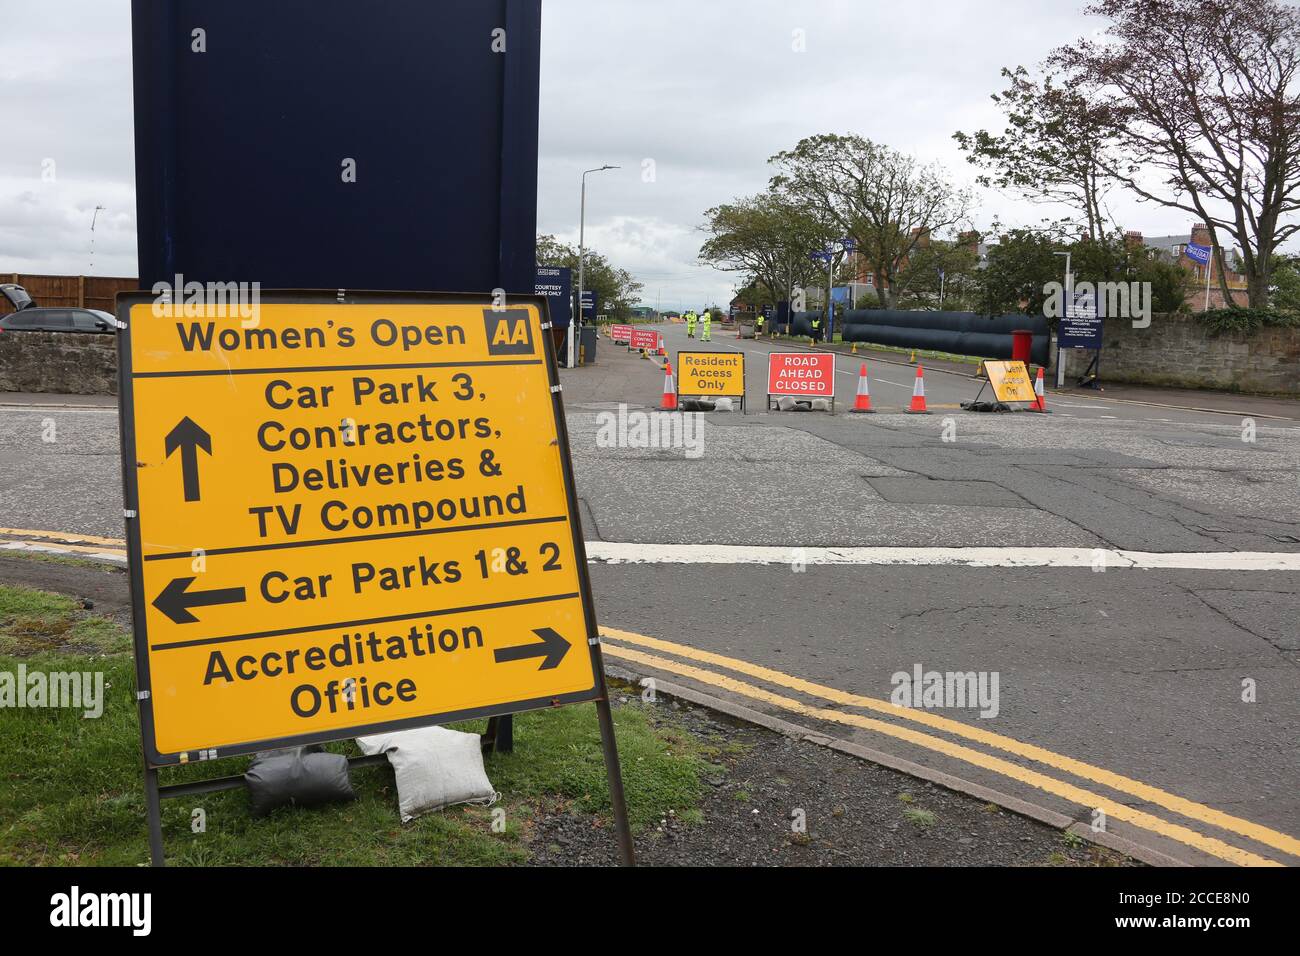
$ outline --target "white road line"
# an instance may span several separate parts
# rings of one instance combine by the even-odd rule
[[[969,547],[965,548],[851,547],[837,548],[617,543],[604,541],[586,543],[589,560],[597,563],[628,564],[788,565],[797,562],[813,565],[887,565],[993,567],[1037,567],[1187,570],[1300,572],[1300,552],[1221,552],[1161,553],[1081,548]]]

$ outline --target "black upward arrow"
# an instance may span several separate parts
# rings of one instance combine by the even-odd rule
[[[210,456],[212,452],[210,435],[188,416],[182,419],[167,435],[165,441],[166,456],[170,457],[179,447],[181,454],[184,494],[185,502],[200,501],[197,449],[201,448]]]
[[[545,658],[538,669],[543,670],[556,668],[572,645],[552,628],[533,629],[533,633],[542,638],[542,642],[498,649],[494,653],[496,663],[513,662],[541,657]]]
[[[189,592],[188,589],[195,579],[194,577],[174,578],[153,602],[153,606],[175,623],[180,624],[195,623],[199,620],[190,612],[190,608],[246,602],[246,590],[242,587]]]

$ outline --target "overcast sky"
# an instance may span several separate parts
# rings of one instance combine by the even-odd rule
[[[972,182],[974,174],[950,138],[956,129],[1002,128],[988,95],[1001,89],[1000,67],[1037,63],[1055,46],[1093,31],[1099,24],[1081,15],[1082,0],[932,0],[914,4],[843,0],[544,0],[538,229],[577,244],[581,170],[611,163],[624,168],[589,177],[587,243],[645,282],[645,302],[667,308],[728,301],[739,278],[697,265],[703,210],[762,189],[771,175],[765,160],[803,137],[822,132],[855,133],[946,166],[957,181]],[[0,275],[11,272],[136,276],[129,0],[0,0],[0,112],[6,133],[0,155]],[[1111,206],[1123,225],[1153,235],[1189,231],[1186,215],[1118,198]],[[974,225],[1033,223],[1048,211],[982,190]],[[106,207],[97,220],[92,266],[90,225],[95,205]],[[796,52],[796,31],[802,31],[805,50]],[[653,162],[653,182],[642,173]]]

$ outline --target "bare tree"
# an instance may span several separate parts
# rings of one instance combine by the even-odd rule
[[[833,224],[843,237],[852,239],[873,273],[881,306],[892,307],[897,297],[908,290],[907,262],[919,245],[968,220],[973,199],[969,191],[956,189],[938,166],[920,164],[917,160],[856,135],[846,136],[827,134],[803,139],[795,148],[772,157],[770,162],[779,170],[771,184],[808,208],[816,218]]]
[[[1048,64],[1069,72],[1097,103],[1104,126],[1116,136],[1124,158],[1111,162],[1107,171],[1143,199],[1195,215],[1207,224],[1216,250],[1220,287],[1229,302],[1222,235],[1239,245],[1250,306],[1267,308],[1275,249],[1300,228],[1293,218],[1300,207],[1300,9],[1272,0],[1098,0],[1087,11],[1111,20],[1102,40],[1083,40],[1054,52]]]

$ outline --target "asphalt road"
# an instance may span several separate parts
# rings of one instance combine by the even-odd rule
[[[912,392],[909,367],[872,363],[875,416],[763,412],[766,341],[737,340],[718,329],[711,347],[746,352],[752,413],[678,417],[657,447],[647,447],[625,427],[659,402],[664,374],[657,364],[601,342],[597,365],[562,373],[585,533],[599,559],[592,572],[610,666],[692,688],[878,752],[879,759],[1021,799],[1190,863],[1300,863],[1300,564],[1300,431],[1293,424],[1263,421],[1249,434],[1238,417],[1072,398],[1052,415],[976,415],[955,408],[979,389],[970,379],[943,371],[926,372],[932,416],[898,415]],[[120,538],[118,431],[113,408],[0,407],[0,528]],[[985,703],[941,697],[904,709],[889,702],[915,669],[984,679]],[[837,358],[842,408],[848,408],[859,358]],[[1027,556],[1042,548],[1075,549],[1062,566]],[[681,326],[665,326],[670,354],[689,344]],[[1160,567],[1162,557],[1192,566]]]

